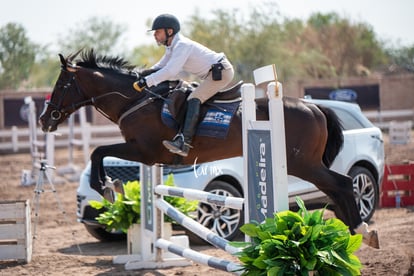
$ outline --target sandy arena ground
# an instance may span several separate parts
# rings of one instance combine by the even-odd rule
[[[57,195],[64,208],[66,215],[60,210],[53,193],[43,193],[40,197],[39,221],[36,225],[37,238],[34,242],[32,261],[28,264],[23,264],[16,261],[0,261],[0,275],[144,275],[163,276],[182,275],[186,276],[201,275],[232,275],[212,268],[197,264],[191,266],[152,270],[132,270],[126,271],[123,265],[114,265],[112,261],[114,256],[126,254],[127,248],[126,242],[102,243],[88,234],[82,225],[76,221],[76,195],[77,183],[67,181],[63,184],[55,184]],[[372,249],[363,245],[357,253],[363,265],[362,275],[414,275],[414,207],[409,208],[383,208],[377,210],[371,222],[371,227],[379,230],[381,249]],[[21,173],[23,169],[31,169],[31,157],[27,152],[17,154],[0,155],[0,201],[33,199],[34,193],[34,186],[20,186]],[[393,164],[398,163],[404,160],[414,160],[414,142],[408,145],[396,146],[391,150],[385,140],[388,163]],[[225,253],[210,246],[196,246],[196,250],[219,257],[237,259]],[[67,164],[68,154],[66,150],[61,149],[56,152],[56,164],[58,168],[63,167]],[[80,167],[84,166],[81,151],[76,151],[75,160]]]

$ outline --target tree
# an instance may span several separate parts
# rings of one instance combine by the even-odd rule
[[[388,49],[387,52],[388,55],[392,61],[392,65],[396,65],[409,71],[414,72],[414,44],[411,46],[407,46],[405,47]]]
[[[123,49],[121,47],[120,39],[126,29],[123,25],[113,23],[112,20],[95,17],[93,17],[77,25],[75,29],[69,30],[68,34],[57,41],[60,46],[62,51],[66,54],[75,52],[82,48],[93,48],[98,54],[105,55],[116,55],[125,54]]]
[[[363,23],[355,23],[334,13],[323,14],[315,13],[306,21],[284,18],[278,10],[277,4],[271,2],[252,7],[247,19],[240,17],[236,10],[229,12],[220,10],[213,12],[213,19],[207,20],[195,14],[187,25],[189,32],[189,37],[217,51],[224,51],[233,63],[237,77],[249,82],[252,78],[252,71],[258,67],[272,63],[276,64],[280,79],[285,81],[291,78],[326,78],[368,75],[371,69],[376,69],[379,65],[387,63],[387,59],[381,43],[376,37],[370,25]]]
[[[58,76],[60,72],[60,66],[61,64],[58,55],[51,55],[47,56],[44,56],[37,59],[33,66],[26,86],[29,88],[43,88],[52,87],[56,81]]]
[[[25,30],[21,25],[14,23],[9,23],[0,29],[0,89],[9,88],[16,88],[20,87],[24,80],[28,77],[33,64],[34,64],[37,45],[29,41]]]
[[[369,25],[362,23],[352,24],[348,19],[339,17],[337,13],[320,14],[322,13],[314,13],[308,20],[299,42],[303,46],[298,48],[298,54],[304,61],[303,65],[308,75],[313,78],[329,78],[334,77],[357,76],[363,74],[369,74],[369,68],[374,68],[380,64],[386,62],[386,57],[381,44],[376,38],[372,29]]]

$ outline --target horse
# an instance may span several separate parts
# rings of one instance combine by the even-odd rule
[[[132,84],[137,78],[135,67],[122,58],[98,55],[92,50],[79,51],[66,57],[60,54],[61,70],[49,100],[45,102],[45,107],[39,119],[43,132],[52,132],[75,111],[83,106],[92,105],[108,119],[118,125],[125,142],[117,144],[99,146],[91,153],[91,187],[103,196],[106,176],[103,166],[103,157],[110,156],[140,162],[147,165],[160,164],[176,164],[178,159],[181,164],[192,165],[196,158],[200,163],[238,156],[242,156],[242,127],[241,112],[237,112],[233,117],[226,138],[199,136],[194,137],[192,147],[188,156],[179,158],[164,147],[161,141],[170,139],[176,135],[176,130],[165,125],[161,119],[161,111],[165,99],[162,95],[162,91],[170,91],[179,81],[167,81],[150,90],[140,93],[134,90]],[[374,247],[378,247],[378,239],[376,231],[368,231],[366,223],[362,221],[353,193],[352,179],[328,169],[343,145],[343,137],[341,123],[333,111],[328,108],[310,103],[298,98],[283,97],[285,124],[287,170],[288,174],[296,176],[312,183],[320,190],[330,197],[334,204],[334,210],[336,217],[342,220],[350,229],[351,233],[363,233],[363,241]],[[258,120],[267,120],[269,116],[267,99],[256,99],[256,112]],[[222,97],[230,92],[223,92],[215,94]]]

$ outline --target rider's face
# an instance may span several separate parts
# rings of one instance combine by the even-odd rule
[[[166,39],[166,34],[164,30],[165,29],[158,29],[154,31],[154,37],[158,45],[163,45],[167,38]],[[168,29],[167,32],[171,35],[173,30],[172,29]],[[169,45],[169,40],[168,43]]]

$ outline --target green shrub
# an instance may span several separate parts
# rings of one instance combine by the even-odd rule
[[[93,208],[100,210],[104,207],[105,211],[96,218],[98,222],[106,226],[107,231],[116,230],[121,230],[126,233],[130,226],[135,223],[140,223],[141,201],[141,189],[139,181],[129,181],[124,186],[124,195],[117,193],[116,200],[112,203],[104,198],[100,201],[91,200],[89,203]],[[187,215],[197,210],[198,202],[197,200],[190,201],[180,197],[165,196],[163,199],[183,213]],[[173,176],[170,174],[164,184],[168,186],[174,186]],[[164,216],[166,222],[172,222],[171,218]]]
[[[241,251],[236,254],[243,265],[244,269],[243,275],[252,275],[256,276],[263,275],[309,275],[309,271],[314,271],[316,275],[360,275],[361,264],[357,256],[353,254],[362,244],[362,235],[351,235],[347,227],[343,222],[336,218],[324,220],[323,216],[325,209],[315,211],[311,213],[307,211],[303,202],[300,198],[295,198],[300,209],[298,212],[289,211],[282,211],[274,214],[274,218],[267,219],[261,224],[255,222],[246,224],[241,227],[241,231],[251,238],[251,242],[231,242],[233,246],[242,247]]]

